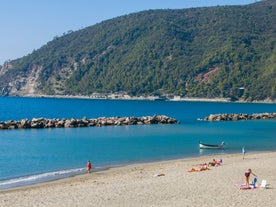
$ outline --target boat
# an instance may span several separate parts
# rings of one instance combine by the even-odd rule
[[[199,144],[199,148],[202,149],[223,149],[224,147],[224,142],[223,142],[220,144],[205,144],[200,142]]]

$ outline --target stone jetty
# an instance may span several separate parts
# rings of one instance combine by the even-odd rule
[[[162,124],[177,124],[178,122],[176,119],[162,115],[153,115],[155,116],[132,117],[112,117],[106,118],[106,117],[87,119],[88,118],[76,119],[73,118],[69,119],[56,119],[38,118],[34,118],[31,120],[25,119],[18,121],[11,120],[9,121],[0,122],[0,129],[31,129],[54,128],[72,128],[81,127],[104,126],[115,126],[138,125]]]
[[[255,114],[212,114],[204,118],[204,120],[209,121],[232,121],[245,120],[249,120],[266,119],[276,119],[276,113],[257,113]]]

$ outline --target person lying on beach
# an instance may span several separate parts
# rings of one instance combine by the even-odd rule
[[[192,168],[189,170],[187,171],[190,172],[198,172],[207,170],[211,170],[207,167],[207,164],[203,165],[201,165],[203,166],[198,169]]]
[[[195,164],[192,166],[202,166],[207,165],[207,163],[204,163],[200,164]]]
[[[214,158],[213,161],[209,162],[208,166],[217,166],[218,163]]]
[[[209,166],[220,166],[222,161],[221,159],[215,160],[214,158],[212,161],[208,163],[208,167]],[[192,166],[202,166],[207,165],[207,163],[202,163],[204,164],[196,164]]]

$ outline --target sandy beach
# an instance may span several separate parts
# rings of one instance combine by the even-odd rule
[[[3,191],[0,191],[0,206],[6,207],[21,206],[19,207],[44,206],[67,206],[79,206],[83,207],[90,206],[126,206],[130,207],[141,206],[163,206],[182,207],[184,206],[199,207],[225,206],[229,207],[233,206],[237,207],[242,206],[259,207],[261,206],[272,207],[276,206],[276,152],[268,152],[264,153],[247,153],[243,161],[242,154],[228,154],[175,160],[133,165],[115,168],[100,172],[92,172],[92,173],[40,184]],[[257,176],[259,187],[262,180],[267,180],[267,189],[259,188],[248,190],[241,190],[235,185],[244,183],[244,173],[247,168],[251,168]],[[217,159],[221,158],[223,162],[221,166],[215,167],[210,167],[210,170],[199,172],[186,172],[192,168],[200,168],[196,165],[211,161],[213,158]],[[250,181],[254,179],[254,175],[250,175]],[[163,176],[155,176],[159,174]]]

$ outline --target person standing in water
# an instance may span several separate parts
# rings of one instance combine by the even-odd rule
[[[87,172],[90,173],[91,173],[92,166],[90,161],[88,159],[87,166]]]
[[[245,147],[243,145],[242,149],[243,159],[244,159],[246,151],[245,152]]]

